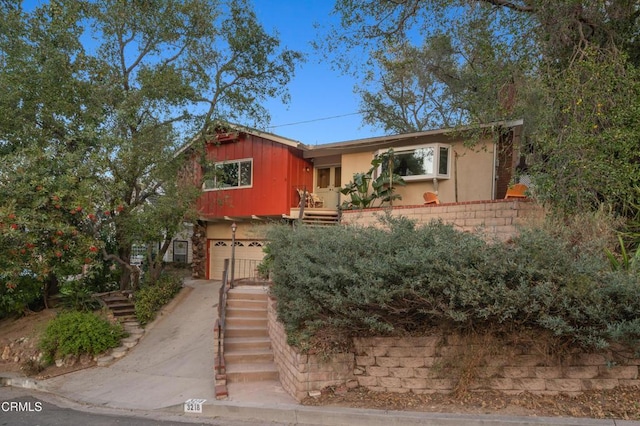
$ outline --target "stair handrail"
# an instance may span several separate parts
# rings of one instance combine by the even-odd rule
[[[218,316],[218,319],[216,323],[216,330],[218,338],[217,357],[217,370],[219,374],[222,374],[223,368],[223,342],[226,318],[226,308],[227,294],[229,289],[228,278],[229,259],[224,259],[224,268],[222,276],[222,284],[219,291]]]

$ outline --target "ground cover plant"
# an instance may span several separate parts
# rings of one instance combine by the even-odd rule
[[[285,326],[290,343],[304,349],[312,348],[314,339],[329,337],[333,344],[348,342],[351,336],[426,334],[435,327],[466,332],[540,330],[573,347],[602,350],[615,341],[636,346],[640,335],[640,283],[637,271],[611,269],[601,241],[585,238],[585,231],[571,233],[557,226],[522,230],[520,235],[507,242],[490,242],[475,234],[457,231],[451,226],[436,221],[419,227],[409,220],[386,218],[383,227],[349,227],[317,228],[274,226],[268,234],[274,284],[272,291],[278,302],[278,316]]]
[[[164,273],[159,279],[153,283],[147,282],[143,284],[142,288],[135,293],[135,301],[134,301],[136,317],[141,324],[146,324],[154,319],[158,310],[170,301],[175,297],[182,287],[182,278],[175,274]]]
[[[70,355],[78,356],[86,354],[91,355],[97,355],[111,348],[117,347],[120,343],[120,339],[124,336],[123,328],[117,324],[113,324],[96,314],[91,312],[70,311],[61,313],[48,324],[40,341],[40,347],[43,352],[45,361],[49,362]]]

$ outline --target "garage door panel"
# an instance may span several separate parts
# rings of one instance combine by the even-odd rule
[[[234,278],[238,279],[245,278],[252,278],[255,276],[257,264],[264,258],[264,254],[263,249],[264,245],[264,241],[246,240],[237,240],[235,243],[235,264]],[[210,266],[210,279],[221,280],[224,272],[224,259],[231,259],[232,251],[232,244],[231,240],[209,240]]]

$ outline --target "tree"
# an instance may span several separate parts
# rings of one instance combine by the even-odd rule
[[[75,2],[52,1],[25,13],[20,2],[2,2],[0,32],[1,88],[0,101],[2,201],[0,238],[3,252],[17,244],[28,242],[41,251],[6,261],[1,283],[5,284],[26,269],[38,275],[76,273],[85,261],[92,262],[98,254],[117,262],[123,270],[120,286],[125,289],[135,268],[130,265],[131,244],[159,244],[164,251],[178,226],[186,219],[198,193],[198,186],[178,179],[185,160],[175,153],[188,140],[204,141],[210,122],[219,119],[248,121],[257,126],[266,124],[270,117],[259,101],[274,96],[287,101],[286,85],[302,55],[279,47],[279,40],[263,30],[246,0],[212,1],[203,0],[130,2],[102,0]],[[78,250],[58,257],[57,245]],[[59,229],[63,234],[54,245],[50,241]],[[41,256],[48,249],[52,255]]]
[[[98,124],[95,105],[91,100],[89,83],[76,78],[86,64],[84,50],[78,40],[82,30],[76,23],[86,15],[82,5],[75,3],[63,9],[53,3],[26,16],[20,8],[20,2],[2,2],[0,6],[0,172],[0,281],[2,300],[16,298],[21,290],[18,285],[35,281],[44,292],[55,291],[58,277],[78,273],[84,263],[94,261],[98,249],[94,240],[85,231],[89,221],[85,214],[91,197],[93,180],[87,166],[95,152],[93,144]]]
[[[640,169],[637,153],[640,149],[637,105],[639,97],[637,78],[640,45],[637,41],[640,7],[635,0],[614,2],[576,1],[487,0],[472,2],[453,0],[355,1],[339,0],[334,10],[341,18],[339,29],[334,27],[324,47],[336,54],[337,64],[348,73],[359,67],[349,58],[356,58],[373,76],[378,65],[384,78],[382,88],[362,90],[366,121],[377,121],[388,130],[402,129],[400,122],[409,130],[421,122],[388,111],[406,111],[427,93],[432,103],[436,101],[463,124],[518,118],[525,118],[524,139],[536,161],[532,170],[538,178],[537,195],[565,213],[593,209],[602,204],[628,217],[638,214]],[[429,57],[434,62],[413,69],[404,65],[418,63]],[[398,88],[412,92],[413,99],[405,93],[399,99]]]
[[[105,157],[109,159],[103,186],[109,207],[123,206],[114,223],[119,252],[107,254],[123,265],[125,272],[132,270],[129,261],[132,243],[154,244],[164,241],[156,258],[161,259],[179,220],[188,210],[199,191],[171,190],[166,185],[177,177],[181,159],[175,158],[177,128],[183,136],[197,134],[204,139],[210,122],[224,118],[228,120],[246,120],[258,125],[268,122],[268,112],[260,106],[259,100],[276,96],[286,97],[285,87],[301,55],[296,52],[278,49],[279,40],[263,31],[246,0],[231,0],[225,4],[200,0],[185,2],[146,2],[129,4],[117,1],[102,1],[97,9],[95,27],[106,39],[98,54],[102,68],[97,71],[105,90],[112,143],[105,151]],[[168,221],[148,219],[151,211],[174,217],[173,229],[167,229]],[[159,201],[166,190],[182,199],[169,204]],[[127,285],[128,276],[124,273],[121,283],[123,287]],[[200,104],[200,111],[194,110]]]

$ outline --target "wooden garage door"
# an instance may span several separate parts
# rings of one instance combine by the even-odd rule
[[[263,249],[264,241],[246,240],[236,240],[235,245],[235,253],[236,265],[234,274],[236,279],[249,278],[253,278],[257,264],[263,259],[264,255]],[[224,259],[231,259],[231,240],[209,240],[210,266],[209,275],[210,279],[221,280],[224,269]]]

